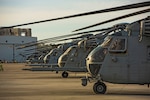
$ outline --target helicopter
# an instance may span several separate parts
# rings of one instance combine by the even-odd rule
[[[96,81],[96,82],[93,87],[93,91],[97,94],[103,94],[105,93],[107,88],[104,82],[116,83],[121,84],[142,84],[140,85],[147,84],[149,88],[150,80],[150,33],[149,28],[150,30],[150,17],[147,17],[147,18],[134,22],[128,25],[127,25],[126,29],[115,33],[111,36],[108,35],[107,39],[100,45],[91,51],[87,58],[86,59],[86,63],[89,74],[90,72],[91,77],[87,77],[82,79],[82,85],[85,86],[87,85],[87,81]]]
[[[58,64],[60,68],[64,68],[67,70],[64,70],[64,72],[62,74],[63,77],[66,78],[68,77],[68,72],[65,71],[78,72],[87,72],[87,70],[84,63],[85,63],[84,59],[84,55],[85,57],[89,51],[90,53],[91,49],[92,49],[96,46],[94,45],[90,45],[92,46],[88,48],[88,46],[85,47],[84,44],[85,46],[85,40],[81,40],[78,44],[79,45],[75,45],[70,47],[60,56],[58,60]],[[80,60],[79,58],[80,56]]]
[[[63,78],[67,78],[68,76],[68,72],[66,71],[75,72],[87,72],[87,70],[85,66],[85,61],[84,57],[95,47],[96,47],[97,43],[95,40],[91,41],[84,39],[80,41],[79,40],[78,45],[74,45],[69,47],[59,58],[58,60],[58,64],[60,68],[60,69],[64,69],[62,75]]]

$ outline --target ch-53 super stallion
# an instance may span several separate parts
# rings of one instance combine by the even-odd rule
[[[122,84],[148,84],[148,88],[149,87],[150,81],[150,17],[147,17],[147,18],[134,22],[128,25],[125,30],[122,30],[118,32],[114,33],[114,35],[110,36],[108,35],[106,40],[100,45],[91,52],[86,59],[87,68],[89,73],[90,73],[91,77],[87,77],[82,79],[82,85],[86,86],[88,80],[91,81],[95,80],[96,82],[93,87],[94,92],[98,94],[103,94],[105,93],[107,88],[104,82],[108,82]]]
[[[87,81],[90,80],[95,80],[96,82],[93,87],[95,93],[103,93],[103,95],[106,91],[106,86],[103,82],[103,81],[112,82],[110,83],[129,84],[148,84],[148,88],[149,87],[150,81],[150,57],[150,43],[149,39],[150,33],[149,31],[150,27],[150,17],[143,19],[127,25],[126,29],[124,29],[118,32],[114,33],[114,35],[110,36],[108,36],[104,42],[99,46],[92,51],[88,56],[86,60],[87,65],[87,69],[91,76],[91,77],[84,78],[82,79],[82,83],[83,85],[87,85]],[[149,2],[145,2],[118,7],[107,9],[102,10],[94,12],[89,12],[87,13],[68,16],[47,20],[30,23],[18,25],[13,26],[13,27],[26,25],[44,22],[48,21],[52,21],[62,19],[75,17],[88,15],[92,14],[101,13],[120,10],[136,8],[140,7],[149,6],[150,2],[148,1]],[[79,29],[80,30],[85,29],[99,25],[113,21],[125,18],[144,13],[149,12],[150,12],[150,8],[143,10],[137,12],[122,16],[93,25]]]

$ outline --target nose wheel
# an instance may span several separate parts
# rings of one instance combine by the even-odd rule
[[[64,78],[67,78],[68,76],[68,74],[65,70],[62,74],[63,79]]]
[[[95,83],[93,87],[93,91],[97,94],[105,94],[107,88],[105,84],[103,82],[99,82],[99,81]]]

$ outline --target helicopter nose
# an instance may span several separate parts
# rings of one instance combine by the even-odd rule
[[[47,57],[47,54],[44,58],[44,63],[47,63],[45,64],[49,63],[50,56],[48,55]]]
[[[92,77],[96,77],[98,74],[102,65],[103,64],[97,63],[99,62],[94,62],[93,59],[94,58],[88,57],[86,58],[87,68],[90,73]]]
[[[66,62],[62,62],[62,61],[58,63],[59,67],[64,67],[65,63]]]
[[[50,62],[49,61],[47,58],[45,61],[46,64]]]
[[[59,67],[64,67],[68,57],[66,56],[68,55],[63,55],[59,57],[58,62]]]
[[[103,64],[89,64],[89,71],[93,77],[96,77],[98,74],[102,65]]]

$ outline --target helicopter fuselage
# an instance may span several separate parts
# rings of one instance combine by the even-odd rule
[[[140,42],[138,37],[130,37],[132,36],[125,38],[127,42],[126,47],[127,47],[125,51],[123,52],[119,52],[119,50],[115,52],[111,52],[110,48],[108,49],[108,53],[105,57],[104,62],[106,63],[102,64],[100,71],[100,75],[102,79],[102,80],[114,83],[121,83],[130,84],[128,83],[143,84],[150,83],[150,58],[149,60],[150,54],[150,42],[149,40],[144,38],[142,41],[141,40]]]

